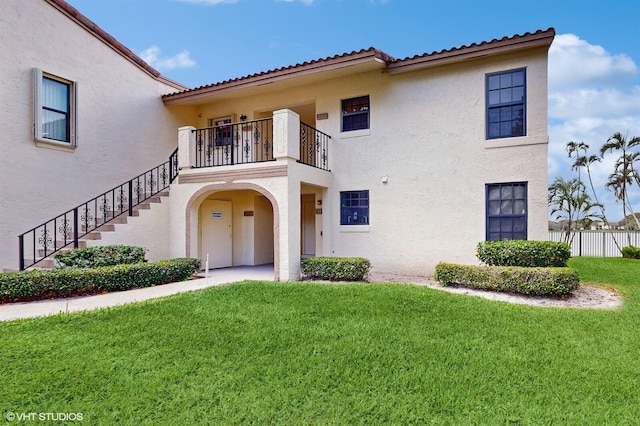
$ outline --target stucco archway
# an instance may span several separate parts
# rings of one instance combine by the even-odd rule
[[[194,254],[194,246],[197,247],[199,235],[198,228],[198,210],[203,201],[213,194],[220,192],[245,191],[249,190],[254,191],[265,197],[270,202],[273,213],[273,245],[274,280],[279,281],[280,277],[279,262],[280,257],[279,248],[279,208],[275,197],[271,192],[257,184],[249,183],[217,183],[203,186],[193,193],[186,204],[184,212],[185,222],[185,253],[187,257],[197,257],[197,248]]]

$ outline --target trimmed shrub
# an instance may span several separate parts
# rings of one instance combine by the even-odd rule
[[[371,265],[369,259],[358,257],[311,257],[302,259],[301,266],[302,272],[305,278],[335,281],[364,281],[367,279]]]
[[[626,246],[621,249],[622,254],[623,258],[636,259],[640,259],[640,248],[635,246]]]
[[[480,289],[540,296],[557,295],[566,295],[570,294],[579,287],[579,278],[574,270],[567,268],[510,267],[498,266],[479,266],[441,263],[436,266],[434,278],[444,286],[457,285]]]
[[[124,264],[132,264],[146,262],[145,255],[146,249],[141,247],[120,245],[108,245],[106,246],[96,246],[69,250],[60,252],[54,255],[54,259],[64,268],[91,268]]]
[[[92,268],[62,268],[50,270],[32,270],[17,272],[0,273],[0,302],[10,302],[93,294],[147,287],[174,282],[184,281],[191,275],[200,270],[200,260],[191,258],[179,258],[150,263],[125,264]]]
[[[479,260],[488,265],[503,266],[538,267],[565,267],[571,255],[571,249],[569,245],[561,242],[541,241],[515,240],[507,241],[488,241],[480,242],[477,247],[477,253]]]

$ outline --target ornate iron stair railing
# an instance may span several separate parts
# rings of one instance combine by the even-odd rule
[[[125,213],[132,217],[134,213],[134,207],[169,187],[178,175],[178,149],[176,149],[165,163],[137,176],[130,180],[68,211],[18,236],[19,242],[19,269],[23,270],[34,265],[64,248],[73,244],[73,248],[78,248],[78,240]]]

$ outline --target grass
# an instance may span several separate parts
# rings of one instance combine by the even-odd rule
[[[616,311],[570,310],[513,305],[407,285],[387,284],[318,285],[306,283],[287,284],[250,282],[174,296],[160,300],[94,312],[0,323],[0,374],[0,410],[16,412],[80,412],[89,424],[249,424],[635,424],[640,417],[640,399],[637,392],[640,373],[640,260],[583,258],[571,260],[583,280],[618,289],[627,298],[624,308]]]

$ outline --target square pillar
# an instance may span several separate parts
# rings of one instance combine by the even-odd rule
[[[300,118],[298,114],[288,109],[277,110],[273,112],[274,152],[274,156],[275,160],[288,159],[300,160]]]
[[[300,263],[301,259],[301,231],[300,227],[301,219],[300,180],[288,179],[286,193],[282,199],[278,200],[280,213],[278,230],[279,242],[279,281],[296,281],[300,279],[301,275]]]
[[[196,153],[196,139],[195,132],[196,128],[192,126],[187,126],[178,128],[178,169],[185,169],[195,167]]]

